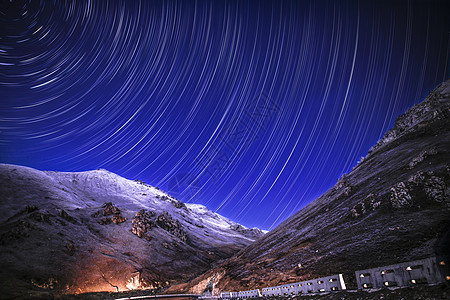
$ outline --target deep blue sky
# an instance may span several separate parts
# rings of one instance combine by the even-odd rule
[[[166,190],[183,201],[205,204],[211,209],[245,225],[268,229],[281,222],[332,186],[343,172],[348,172],[393,123],[395,117],[424,98],[431,89],[448,77],[450,10],[448,1],[199,1],[23,1],[7,0],[0,4],[0,161],[45,170],[76,171],[104,168],[130,179],[138,178]]]

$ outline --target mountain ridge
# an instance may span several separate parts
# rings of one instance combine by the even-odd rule
[[[139,180],[128,180],[104,169],[81,172],[39,171],[28,167],[0,164],[0,256],[4,265],[0,273],[3,292],[16,294],[24,291],[43,288],[66,293],[79,293],[99,291],[125,291],[135,289],[152,289],[187,280],[194,275],[205,271],[218,262],[231,256],[264,234],[256,228],[249,229],[213,212],[200,204],[185,204],[166,193]]]

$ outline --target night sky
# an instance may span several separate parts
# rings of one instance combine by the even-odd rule
[[[396,117],[421,100],[438,84],[448,78],[449,59],[450,1],[149,1],[145,0],[25,1],[7,0],[0,4],[0,162],[24,165],[42,170],[79,171],[103,168],[130,179],[139,179],[165,190],[184,202],[200,203],[221,214],[245,225],[270,229],[329,189],[343,173],[348,172],[393,123]]]

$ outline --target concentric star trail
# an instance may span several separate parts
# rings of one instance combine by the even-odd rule
[[[104,168],[130,179],[138,178],[169,192],[186,202],[200,203],[244,225],[271,229],[332,186],[343,173],[348,172],[393,123],[396,116],[424,98],[431,89],[448,77],[449,54],[450,6],[447,1],[140,1],[74,1],[6,1],[2,0],[0,8],[0,162],[31,166],[43,170],[77,171]]]

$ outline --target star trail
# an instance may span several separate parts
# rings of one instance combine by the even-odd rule
[[[313,200],[333,185],[343,173],[348,172],[393,123],[396,117],[424,98],[429,91],[448,77],[449,60],[450,4],[446,1],[117,1],[21,1],[0,1],[0,162],[24,165],[42,170],[79,171],[103,168],[130,179],[141,179],[172,194],[182,201],[203,204],[223,215],[248,226],[270,229]]]

